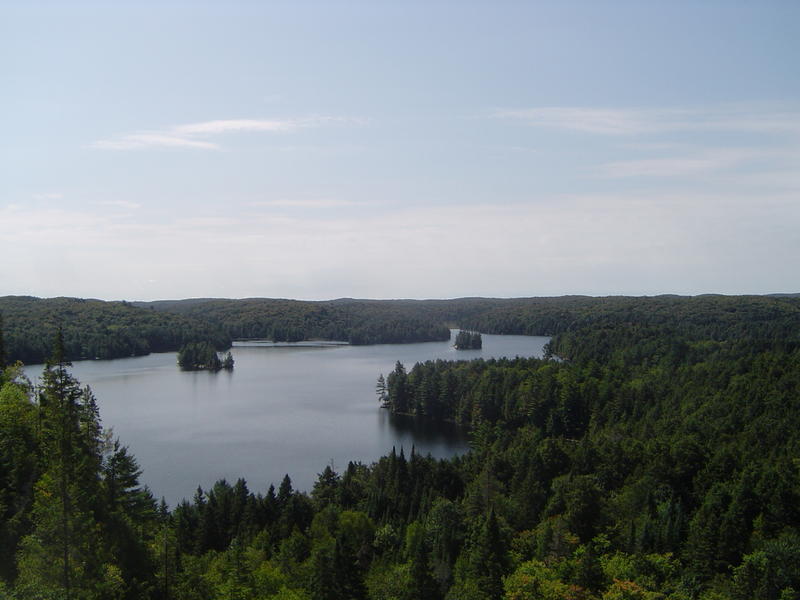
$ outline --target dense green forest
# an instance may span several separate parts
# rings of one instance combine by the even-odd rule
[[[244,299],[240,300],[224,300],[157,302],[144,305],[165,313],[174,314],[205,322],[222,329],[233,339],[259,338],[288,342],[312,339],[338,340],[355,344],[400,343],[447,340],[451,334],[442,319],[438,319],[420,309],[415,301],[383,301],[346,299],[318,302],[264,299]]]
[[[414,302],[370,301],[348,300],[321,302],[259,299],[245,300],[196,300],[144,303],[108,302],[70,298],[41,299],[30,297],[0,296],[0,312],[5,322],[8,360],[20,360],[28,364],[43,363],[49,354],[49,346],[58,327],[63,330],[66,357],[71,360],[100,358],[104,359],[146,354],[150,352],[177,351],[186,343],[210,341],[217,349],[229,348],[233,339],[260,338],[276,341],[298,341],[312,339],[337,340],[357,344],[396,343],[448,340],[450,333],[443,320],[418,310]]]
[[[153,352],[177,351],[181,346],[189,342],[210,340],[218,348],[229,348],[232,339],[220,329],[202,321],[133,306],[129,303],[69,298],[42,299],[30,297],[7,296],[0,298],[0,311],[5,329],[6,358],[10,361],[19,360],[27,364],[43,363],[52,351],[52,341],[59,328],[63,333],[65,357],[71,360],[87,358],[107,359],[147,354]]]
[[[714,297],[593,299],[583,298],[501,301],[494,308],[479,300],[420,306],[425,319],[448,321],[459,311],[465,327],[505,333],[554,333],[547,358],[401,364],[378,385],[379,400],[391,410],[470,425],[471,452],[452,460],[437,460],[398,448],[371,465],[351,463],[340,473],[321,464],[319,477],[309,494],[293,490],[289,474],[276,488],[253,493],[244,481],[218,483],[169,511],[139,485],[136,461],[121,444],[103,433],[93,396],[69,375],[63,344],[58,343],[36,394],[14,365],[4,368],[0,393],[0,576],[5,585],[0,594],[22,598],[416,599],[713,600],[797,600],[800,596],[800,301],[796,298]]]
[[[626,326],[669,326],[689,335],[701,334],[711,340],[726,335],[771,339],[796,335],[791,329],[800,309],[800,297],[714,296],[689,297],[663,296],[650,298],[573,296],[557,298],[418,300],[364,300],[344,299],[318,302],[272,299],[217,300],[213,299],[127,303],[67,298],[40,299],[30,297],[0,296],[0,312],[5,322],[8,360],[21,360],[28,364],[44,362],[49,352],[49,344],[59,327],[63,332],[66,356],[71,360],[86,358],[115,358],[164,351],[176,351],[187,343],[209,341],[218,349],[229,347],[233,339],[263,338],[278,341],[297,341],[313,339],[339,340],[353,344],[401,343],[449,340],[449,326],[487,333],[539,335],[563,334],[592,327],[604,329]]]

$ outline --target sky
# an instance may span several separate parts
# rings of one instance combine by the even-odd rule
[[[779,1],[405,2],[49,2],[0,0],[0,295],[67,296],[135,300],[199,297],[384,298],[518,297],[563,295],[756,294],[800,291],[800,1]]]

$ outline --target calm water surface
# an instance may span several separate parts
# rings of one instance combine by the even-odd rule
[[[350,460],[370,463],[395,447],[410,450],[413,443],[419,451],[445,458],[467,450],[466,432],[450,424],[425,422],[406,417],[394,417],[378,406],[374,385],[379,374],[388,374],[399,359],[409,370],[415,362],[440,358],[450,360],[542,355],[547,337],[483,335],[483,350],[455,351],[450,342],[365,346],[233,347],[234,372],[182,372],[177,368],[175,352],[107,361],[76,361],[71,370],[81,383],[90,385],[97,398],[104,427],[110,427],[137,458],[143,470],[142,479],[157,497],[164,496],[172,506],[183,497],[190,498],[199,484],[208,489],[219,478],[245,478],[251,490],[264,492],[271,482],[278,485],[287,471],[297,489],[309,490],[327,463],[341,473]],[[41,374],[41,364],[25,368],[33,381]]]

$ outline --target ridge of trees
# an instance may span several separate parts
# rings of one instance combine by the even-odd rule
[[[107,359],[143,355],[153,352],[177,351],[181,346],[189,342],[210,340],[217,348],[229,348],[232,340],[220,329],[201,321],[141,308],[126,302],[110,302],[69,298],[42,299],[30,297],[7,296],[0,298],[0,311],[5,329],[6,358],[10,362],[21,361],[27,364],[44,363],[52,352],[51,342],[58,331],[62,333],[65,357],[70,360],[89,359]]]
[[[63,332],[66,356],[71,360],[90,358],[104,359],[178,350],[188,342],[210,341],[218,348],[228,348],[233,339],[260,338],[281,341],[320,339],[344,341],[354,344],[400,343],[449,340],[448,325],[486,333],[558,336],[563,345],[569,337],[559,335],[588,328],[618,331],[620,327],[661,326],[685,332],[703,330],[705,338],[716,339],[731,333],[753,339],[780,339],[797,343],[799,334],[792,327],[800,312],[800,296],[680,296],[592,298],[583,296],[507,299],[467,298],[448,300],[366,300],[344,299],[317,302],[275,299],[202,299],[130,303],[71,298],[44,299],[19,296],[0,297],[0,314],[4,317],[6,360],[21,360],[28,364],[43,363],[49,354],[49,344],[59,326]]]

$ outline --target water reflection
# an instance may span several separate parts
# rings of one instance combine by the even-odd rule
[[[435,421],[429,419],[419,418],[408,415],[401,415],[393,414],[385,409],[381,409],[378,414],[378,427],[385,433],[390,433],[400,441],[402,446],[408,451],[412,445],[422,448],[445,448],[455,444],[466,446],[469,440],[469,434],[468,429],[451,422]]]

